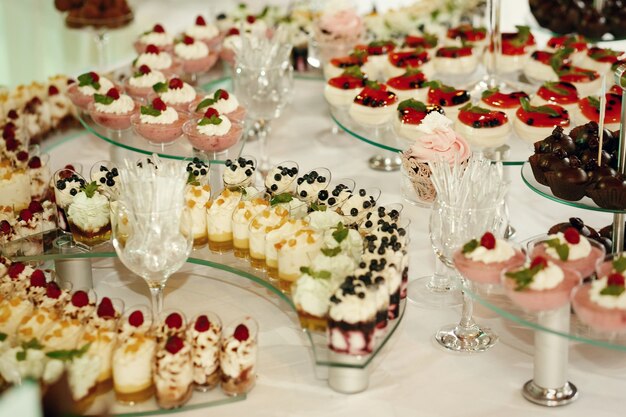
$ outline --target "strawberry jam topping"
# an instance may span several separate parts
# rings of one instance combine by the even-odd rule
[[[562,65],[558,71],[559,75],[559,80],[572,83],[577,82],[583,83],[588,82],[595,80],[599,78],[599,74],[595,71],[582,68],[574,66],[566,65]]]
[[[593,46],[587,52],[587,56],[594,60],[598,62],[607,63],[613,64],[618,61],[618,57],[624,53],[620,51],[614,51],[614,50],[597,47]]]
[[[363,87],[365,80],[361,78],[348,75],[340,75],[342,76],[335,77],[328,80],[328,84],[336,88],[345,90],[358,88]]]
[[[416,89],[421,88],[426,79],[425,75],[421,72],[410,74],[404,74],[400,76],[391,78],[387,81],[387,85],[395,89],[400,90],[405,90]]]
[[[386,54],[394,50],[396,45],[393,41],[389,40],[381,40],[379,41],[370,42],[368,45],[358,45],[354,48],[357,50],[361,50],[366,51],[368,55],[381,55]]]
[[[461,47],[449,46],[451,47],[443,47],[439,48],[436,52],[436,57],[449,58],[457,58],[471,56],[472,54],[472,47],[467,46]]]
[[[430,49],[436,47],[438,41],[436,36],[431,36],[425,37],[421,36],[407,35],[404,42],[404,46],[411,48],[425,48]]]
[[[550,52],[544,51],[534,51],[531,55],[532,59],[541,63],[545,65],[550,65],[550,60],[554,54]]]
[[[399,104],[398,109],[398,117],[403,124],[419,125],[426,116],[427,115],[432,112],[437,112],[444,114],[443,109],[437,105],[428,105],[413,99],[408,99]]]
[[[554,102],[562,105],[567,104],[572,104],[578,102],[579,98],[575,86],[568,82],[546,82],[541,86],[537,92],[537,95],[547,101]]]
[[[604,122],[607,123],[620,123],[622,105],[621,96],[607,92],[606,97],[606,102]],[[584,116],[590,120],[598,123],[600,114],[600,105],[599,98],[595,96],[590,97],[586,97],[579,101],[578,106]]]
[[[385,86],[380,86],[376,88],[369,86],[367,86],[355,97],[354,102],[361,105],[374,108],[388,106],[393,104],[398,101],[395,93],[386,90]]]
[[[502,55],[521,55],[525,54],[528,47],[535,45],[535,40],[532,34],[528,34],[528,36],[525,40],[525,42],[521,41],[518,33],[502,33]]]
[[[478,42],[486,39],[486,28],[474,28],[470,25],[464,24],[466,25],[461,25],[455,28],[452,28],[447,31],[447,37],[451,39],[460,39],[469,42]]]
[[[569,126],[570,120],[567,110],[560,106],[552,104],[546,104],[537,108],[533,108],[529,111],[521,107],[517,110],[516,115],[519,119],[527,125],[537,127],[551,127],[560,126],[565,127]],[[553,110],[549,112],[540,111],[541,108],[549,108]]]
[[[510,109],[517,108],[520,104],[520,98],[524,97],[526,98],[530,97],[524,92],[503,93],[499,91],[489,91],[489,90],[483,93],[482,100],[483,102],[493,107],[505,109]]]
[[[331,65],[340,68],[347,68],[353,66],[360,66],[367,61],[367,56],[355,56],[351,55],[349,56],[334,58],[330,60]]]
[[[468,92],[464,90],[457,90],[453,88],[433,88],[431,87],[428,92],[428,104],[437,104],[441,106],[454,106],[462,104],[468,102],[470,99]]]
[[[472,106],[469,104],[461,108],[458,116],[459,120],[466,125],[477,129],[480,128],[486,128],[497,127],[505,124],[508,120],[507,116],[504,112],[498,111],[491,111],[487,109],[476,106]]]
[[[547,46],[554,49],[564,48],[567,47],[572,48],[576,51],[583,51],[587,49],[587,44],[583,36],[578,35],[570,36],[566,35],[564,36],[553,37],[548,41]]]
[[[401,52],[391,53],[389,56],[389,62],[394,66],[399,68],[414,67],[418,67],[429,61],[428,53],[425,51],[414,50],[416,51]]]

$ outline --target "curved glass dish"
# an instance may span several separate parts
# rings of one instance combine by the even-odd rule
[[[398,137],[390,126],[380,127],[376,133],[373,129],[354,122],[349,115],[347,111],[335,108],[331,108],[331,116],[335,123],[343,130],[352,136],[362,141],[379,148],[393,152],[401,152],[410,146],[410,142]],[[495,148],[474,149],[472,150],[482,152],[486,158],[496,161],[500,161],[505,165],[522,165],[533,152],[532,146],[518,137],[512,132],[507,143],[499,147]]]
[[[109,242],[95,247],[90,251],[74,244],[71,235],[57,228],[48,232],[32,235],[28,237],[14,241],[0,248],[2,255],[14,261],[51,261],[67,259],[80,259],[115,258],[117,254]],[[201,247],[193,250],[188,260],[189,263],[221,270],[253,282],[268,290],[295,313],[296,309],[289,295],[283,292],[278,286],[278,281],[267,276],[266,271],[252,267],[246,259],[236,257],[233,252],[221,253],[212,252],[206,247]],[[335,353],[328,348],[326,334],[322,332],[316,332],[305,330],[310,341],[314,356],[316,365],[335,367],[362,369],[368,366],[383,348],[396,330],[404,314],[406,302],[402,300],[399,318],[389,323],[385,335],[378,339],[373,352],[367,355],[348,355]]]
[[[537,182],[532,172],[532,169],[529,162],[525,162],[522,167],[521,171],[521,175],[524,182],[531,190],[544,197],[556,202],[578,208],[588,210],[610,213],[625,213],[626,210],[615,210],[603,208],[600,207],[596,204],[588,197],[584,197],[578,201],[570,201],[559,198],[553,195],[549,187],[541,184]]]

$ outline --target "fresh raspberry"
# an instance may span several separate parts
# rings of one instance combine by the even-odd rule
[[[0,222],[0,234],[5,235],[10,235],[12,231],[12,228],[10,224],[7,220],[3,220],[1,221]]]
[[[204,18],[203,17],[199,15],[199,17],[198,15],[195,21],[195,24],[198,26],[206,26],[206,22]]]
[[[51,96],[57,95],[60,93],[57,87],[53,85],[50,85],[48,89],[48,95]]]
[[[219,117],[219,113],[217,109],[210,107],[205,111],[204,117],[209,118],[209,120],[212,116]]]
[[[150,67],[144,64],[139,67],[139,72],[142,74],[147,74],[151,72],[151,71]]]
[[[19,116],[16,110],[14,108],[7,113],[7,117],[14,120],[19,118]]]
[[[99,82],[100,78],[98,74],[97,73],[92,71],[93,72],[89,72],[89,74],[93,82]]]
[[[220,99],[227,100],[229,99],[229,95],[227,91],[222,89],[218,90],[219,94],[218,98]]]
[[[145,50],[145,53],[152,54],[159,54],[159,48],[155,45],[151,44],[147,46]]]
[[[75,171],[75,167],[71,164],[67,164],[64,168],[66,170],[68,170]]]
[[[42,204],[39,201],[33,200],[32,200],[29,205],[28,210],[33,213],[39,213],[44,211]]]
[[[496,240],[494,235],[490,232],[486,232],[481,238],[480,242],[481,246],[485,247],[486,249],[491,250],[495,248],[496,244]]]
[[[160,33],[165,33],[165,31],[164,27],[160,24],[155,24],[155,26],[153,28],[153,32]]]
[[[17,262],[11,265],[8,269],[8,274],[10,278],[14,280],[18,278],[19,274],[21,274],[25,269],[25,265],[22,263]]]
[[[5,142],[5,146],[7,151],[12,151],[10,152],[17,150],[20,144],[20,142],[14,138],[10,138],[12,139],[7,139]]]
[[[625,285],[625,279],[623,275],[619,273],[611,273],[607,278],[607,286],[619,286],[624,287]]]
[[[232,28],[228,30],[227,35],[228,36],[235,35],[239,35],[240,33],[239,29],[237,28]]]
[[[152,103],[152,107],[157,110],[161,111],[165,111],[167,108],[166,104],[163,102],[161,98],[157,97],[158,98],[153,99]]]
[[[533,268],[537,266],[541,266],[541,269],[547,267],[547,259],[541,256],[536,256],[531,262],[530,267]]]
[[[61,296],[62,292],[60,288],[57,283],[53,282],[51,282],[47,284],[46,289],[46,295],[48,298],[57,299]]]
[[[197,319],[194,327],[196,331],[200,332],[204,332],[210,329],[210,322],[207,316],[206,315],[202,315],[197,318]]]
[[[27,151],[21,151],[17,153],[16,157],[19,161],[23,162],[28,160],[29,159],[29,155]]]
[[[30,159],[28,164],[29,168],[34,169],[36,169],[41,168],[42,164],[40,157],[36,156],[35,156]]]
[[[578,230],[576,228],[572,227],[568,227],[564,232],[564,237],[567,242],[574,245],[579,243],[580,241],[580,234]]]
[[[87,292],[80,290],[75,292],[72,296],[71,301],[72,305],[79,308],[83,307],[89,304],[89,297],[87,293]]]
[[[32,219],[33,215],[33,213],[28,209],[24,209],[20,211],[19,216],[20,220],[22,220],[26,222],[28,222]]]
[[[251,24],[255,23],[256,19],[256,17],[252,15],[248,15],[246,18],[247,23]]]
[[[194,42],[194,38],[193,38],[189,36],[185,35],[183,39],[183,43],[187,45],[192,45]]]
[[[174,335],[169,338],[168,339],[166,343],[165,348],[168,352],[172,354],[176,354],[178,352],[184,347],[184,343],[182,339],[179,337]]]
[[[97,315],[102,318],[114,318],[115,316],[115,309],[110,298],[106,297],[104,297],[101,301],[97,309]]]
[[[140,327],[144,322],[144,318],[143,313],[139,310],[137,310],[130,314],[130,315],[128,320],[129,324],[135,327]]]
[[[172,89],[179,89],[183,88],[183,81],[179,78],[172,78],[169,82],[168,86]]]
[[[173,329],[177,329],[181,328],[183,324],[183,320],[181,315],[175,312],[168,315],[165,321],[165,323],[169,328]]]
[[[2,137],[3,135],[3,139],[8,140],[15,140],[15,134],[16,136],[15,128],[13,123],[11,123],[4,126]]]
[[[45,275],[42,270],[36,269],[31,275],[29,280],[31,288],[32,287],[45,287],[46,285],[46,279]]]
[[[115,100],[119,99],[120,98],[120,94],[118,90],[117,89],[113,87],[108,90],[106,94],[107,96],[112,98]]]
[[[236,328],[234,332],[234,336],[236,340],[240,341],[240,342],[248,340],[249,336],[249,331],[247,327],[243,324],[239,324]]]

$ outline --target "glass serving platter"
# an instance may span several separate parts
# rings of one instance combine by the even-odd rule
[[[588,197],[584,197],[578,201],[568,201],[554,196],[550,188],[537,182],[532,172],[532,169],[529,162],[525,162],[522,167],[521,172],[521,176],[524,182],[531,190],[544,197],[556,202],[570,206],[587,210],[589,210],[610,213],[626,213],[626,210],[616,210],[601,208]]]

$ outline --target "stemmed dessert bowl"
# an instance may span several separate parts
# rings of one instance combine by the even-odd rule
[[[196,154],[199,154],[200,159],[212,161],[221,159],[225,159],[225,153],[242,139],[244,131],[243,124],[234,120],[230,120],[232,125],[229,131],[222,135],[216,135],[212,136],[201,133],[198,128],[198,123],[203,119],[201,118],[190,119],[183,125],[182,130],[185,136],[192,146]]]

